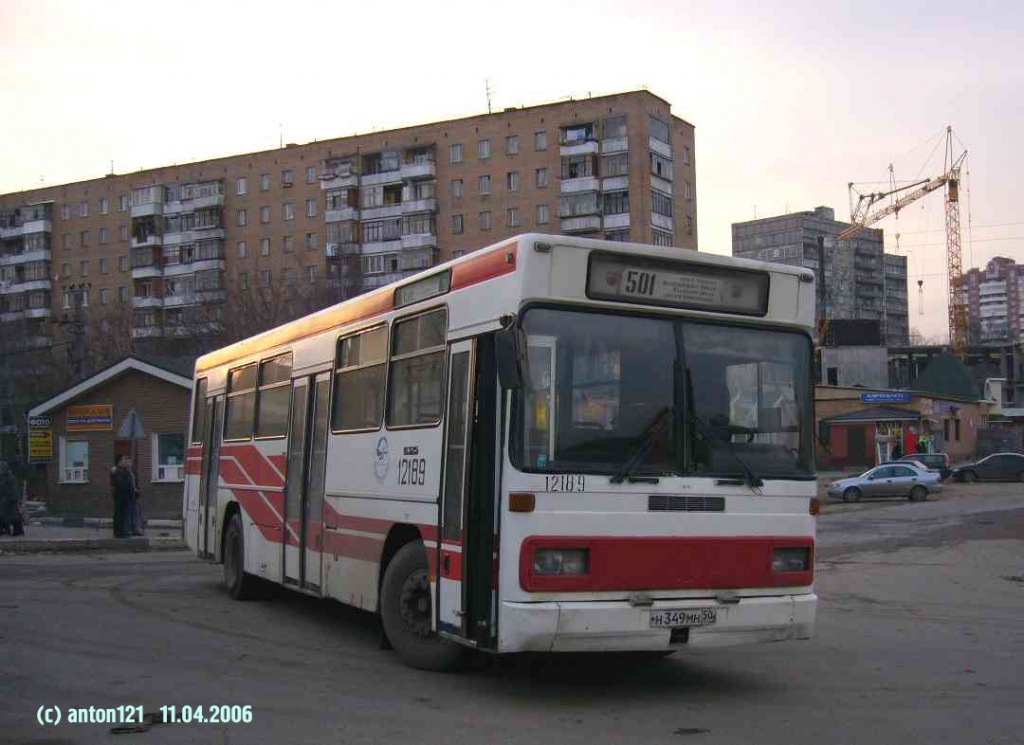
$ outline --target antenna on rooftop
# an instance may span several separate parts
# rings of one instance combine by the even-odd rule
[[[492,113],[491,98],[491,90],[490,85],[489,78],[485,78],[485,88],[488,114]]]

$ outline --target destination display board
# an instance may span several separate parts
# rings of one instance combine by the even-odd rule
[[[730,268],[596,251],[589,256],[587,296],[594,299],[701,310],[763,317],[768,311],[769,273],[752,270]]]

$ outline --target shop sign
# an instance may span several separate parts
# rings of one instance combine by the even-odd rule
[[[51,461],[53,457],[53,434],[51,429],[31,428],[29,432],[28,444],[29,458],[29,463],[43,463]]]
[[[113,430],[113,406],[108,404],[69,406],[67,410],[67,432],[109,431]]]
[[[863,403],[885,404],[902,403],[910,403],[912,395],[908,392],[902,392],[896,391],[894,392],[882,392],[860,393],[860,401]]]

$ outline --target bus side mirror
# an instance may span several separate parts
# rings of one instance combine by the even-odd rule
[[[513,326],[496,332],[495,352],[499,382],[502,388],[506,390],[516,390],[524,387],[528,368],[527,349],[527,342],[525,332],[520,328]]]

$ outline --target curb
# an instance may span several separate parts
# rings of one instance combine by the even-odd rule
[[[30,517],[25,521],[30,524],[49,525],[57,525],[67,527],[112,527],[112,518],[76,517]],[[147,519],[143,521],[145,527],[154,528],[181,528],[181,520],[175,519]]]
[[[58,553],[73,552],[92,552],[96,551],[126,553],[157,551],[180,550],[185,548],[184,542],[178,539],[152,541],[145,537],[133,537],[131,538],[116,538],[56,539],[47,540],[31,539],[23,539],[0,542],[0,555],[9,554]]]

